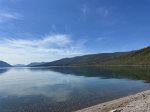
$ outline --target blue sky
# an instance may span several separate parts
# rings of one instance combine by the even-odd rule
[[[21,63],[25,64],[36,61],[51,61],[66,57],[70,57],[74,56],[87,54],[92,53],[113,52],[118,51],[127,51],[142,48],[150,45],[150,31],[149,33],[150,25],[150,0],[0,0],[0,59],[8,62],[12,64]]]

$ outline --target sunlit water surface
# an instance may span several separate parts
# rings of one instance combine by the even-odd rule
[[[150,76],[150,72],[149,68],[130,68],[132,67],[124,68],[83,68],[73,68],[69,67],[65,68],[55,68],[6,68],[0,69],[0,112],[69,112],[90,106],[100,103],[118,98],[139,92],[145,90],[150,89],[150,83],[149,85]]]

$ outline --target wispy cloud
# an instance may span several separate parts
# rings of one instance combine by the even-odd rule
[[[16,3],[21,1],[23,0],[0,0],[0,2],[5,2]]]
[[[89,5],[85,4],[84,3],[81,9],[83,16],[85,16],[86,17],[90,15],[88,14],[92,14],[90,13],[98,15],[102,17],[107,17],[111,14],[111,10],[109,8],[105,7],[90,7]]]
[[[8,12],[4,11],[0,11],[0,23],[9,21],[14,20],[18,20],[22,19],[22,16],[20,14],[16,13]]]
[[[38,39],[33,39],[29,40],[23,39],[13,39],[9,38],[0,41],[0,56],[2,60],[7,61],[14,64],[15,63],[28,63],[34,61],[50,61],[66,57],[75,56],[80,54],[84,51],[83,50],[82,48],[84,43],[79,42],[75,42],[72,40],[70,35],[64,34],[50,34],[52,35],[47,35]]]
[[[83,15],[86,16],[88,15],[89,11],[89,6],[88,8],[87,4],[84,4],[81,9]]]
[[[95,40],[97,41],[101,41],[104,40],[104,37],[99,37]]]
[[[20,47],[27,47],[25,46],[32,47],[40,47],[44,46],[42,47],[49,46],[54,46],[52,45],[59,46],[64,46],[71,43],[71,40],[69,36],[64,34],[57,34],[55,35],[48,35],[40,39],[33,39],[29,40],[21,39],[5,39],[5,42],[11,46]]]
[[[98,14],[103,17],[105,17],[109,15],[110,13],[110,12],[107,8],[101,7],[99,7],[98,10]]]

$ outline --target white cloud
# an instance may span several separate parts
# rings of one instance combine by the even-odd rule
[[[24,63],[26,64],[35,61],[51,61],[66,57],[75,56],[81,54],[83,51],[82,47],[83,47],[84,42],[75,42],[72,40],[71,39],[70,35],[64,34],[53,34],[51,35],[47,35],[39,39],[32,39],[28,40],[24,39],[15,39],[7,38],[3,40],[0,40],[0,60],[3,60],[8,62],[12,64],[20,63]]]

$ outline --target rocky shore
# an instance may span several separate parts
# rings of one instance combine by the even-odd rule
[[[132,95],[122,98],[111,101],[104,103],[100,104],[90,107],[80,110],[76,111],[77,112],[150,112],[150,90],[149,90],[133,95]]]

